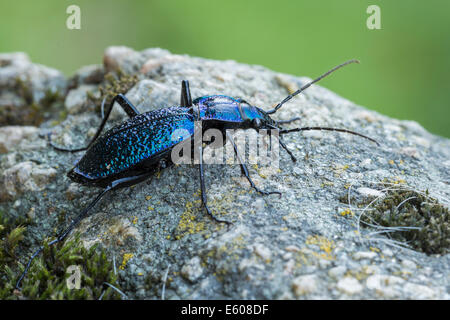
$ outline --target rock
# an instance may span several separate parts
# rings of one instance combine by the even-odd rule
[[[294,292],[297,297],[302,295],[314,293],[317,289],[318,285],[318,279],[317,275],[312,274],[310,275],[306,275],[300,276],[296,278],[292,281],[292,287]]]
[[[139,242],[143,240],[139,230],[135,227],[136,221],[132,222],[126,218],[123,217],[116,220],[110,227],[107,233],[113,236],[114,241],[112,242],[120,246],[124,245],[127,238],[131,238]]]
[[[25,192],[31,192],[43,190],[46,185],[56,176],[56,170],[45,165],[37,165],[33,162],[29,161],[25,161],[17,164],[6,170],[0,175],[0,201],[5,201],[14,199],[21,194]]]
[[[37,127],[29,126],[7,126],[3,127],[0,127],[0,154],[4,154],[10,152],[16,148],[17,148],[20,143],[24,140],[29,140],[27,141],[34,140],[37,136],[39,131]],[[21,147],[24,149],[27,147],[23,146]]]
[[[409,260],[403,260],[401,263],[403,267],[405,267],[407,269],[413,270],[417,268],[417,266],[413,261]]]
[[[399,297],[401,293],[401,287],[406,281],[396,276],[384,275],[376,274],[378,275],[373,275],[368,277],[366,281],[366,285],[369,290],[374,290],[377,295],[387,298]]]
[[[88,102],[87,94],[90,92],[98,98],[100,96],[96,85],[81,85],[75,89],[70,90],[67,95],[65,101],[65,108],[69,114],[75,114],[85,110],[86,105]],[[96,94],[93,93],[96,92]]]
[[[399,150],[400,153],[414,158],[419,159],[420,156],[418,150],[416,148],[412,147],[404,147]]]
[[[203,273],[203,269],[201,266],[201,261],[199,257],[197,256],[198,257],[194,257],[187,261],[183,266],[181,270],[181,275],[185,278],[192,282],[194,282],[201,277]]]
[[[149,59],[159,59],[169,55],[168,51],[157,48],[148,49],[141,52],[137,52],[130,48],[123,46],[114,46],[112,47],[108,47],[105,51],[103,61],[105,70],[108,72],[111,71],[116,71],[120,70],[129,73],[140,71],[145,62],[149,63]],[[170,57],[174,57],[171,54]]]
[[[257,255],[261,257],[264,261],[270,261],[271,257],[271,250],[262,244],[255,244],[254,246],[254,250]]]
[[[354,259],[357,260],[368,259],[370,260],[376,257],[377,255],[377,253],[375,252],[356,252],[353,256]]]
[[[377,190],[365,187],[362,187],[357,189],[357,192],[362,195],[368,197],[384,197],[384,193]]]
[[[76,73],[71,77],[70,82],[71,82],[70,87],[77,87],[84,84],[89,85],[102,83],[101,82],[103,79],[105,71],[102,65],[89,65],[83,67],[76,71]]]
[[[44,99],[56,94],[60,95],[64,95],[67,86],[67,82],[64,76],[60,71],[38,64],[33,64],[25,53],[17,52],[19,53],[6,53],[0,54],[0,125],[40,124],[39,119],[43,117],[35,107],[43,103]]]
[[[339,279],[340,278],[346,273],[347,269],[345,266],[338,266],[333,268],[332,268],[328,271],[328,275],[333,278],[335,279]]]
[[[392,257],[393,255],[393,253],[391,249],[387,248],[382,251],[383,255],[384,255],[388,257]]]
[[[437,295],[437,293],[435,290],[424,285],[420,285],[412,283],[406,283],[404,286],[404,292],[408,297],[410,299],[435,299]]]
[[[366,134],[383,144],[379,147],[360,137],[325,131],[308,135],[293,133],[284,135],[285,143],[297,158],[295,164],[281,147],[278,169],[260,164],[247,166],[251,177],[260,189],[281,191],[282,195],[262,196],[250,188],[238,165],[204,165],[208,204],[215,217],[234,222],[230,226],[214,222],[201,207],[197,166],[182,165],[166,168],[150,179],[133,187],[110,192],[90,211],[90,215],[74,231],[81,233],[81,240],[88,245],[97,243],[106,249],[111,260],[116,257],[119,268],[123,257],[133,257],[118,275],[121,288],[129,298],[161,299],[162,278],[170,265],[165,294],[167,299],[282,299],[307,298],[340,299],[350,298],[367,299],[391,298],[402,299],[450,299],[445,289],[450,287],[448,275],[449,255],[429,255],[409,249],[403,249],[374,227],[358,228],[359,214],[363,211],[351,200],[351,208],[347,207],[348,192],[356,199],[389,194],[381,183],[392,183],[393,188],[410,187],[428,193],[448,207],[450,140],[429,133],[417,124],[393,119],[363,108],[315,83],[301,95],[290,100],[272,117],[276,120],[302,116],[302,125],[340,127]],[[35,127],[0,127],[0,211],[8,215],[34,217],[24,236],[30,252],[72,219],[98,195],[99,189],[75,184],[65,175],[83,154],[54,151],[39,134],[52,131],[55,143],[65,146],[77,147],[86,145],[100,122],[99,109],[84,105],[87,90],[98,89],[100,74],[119,70],[137,77],[139,81],[125,94],[141,113],[179,104],[181,79],[189,79],[193,98],[205,95],[224,94],[242,98],[266,110],[287,96],[288,91],[306,84],[308,78],[277,73],[260,66],[240,64],[234,61],[217,61],[174,54],[162,49],[148,49],[140,52],[124,47],[110,47],[105,50],[104,65],[81,68],[71,80],[70,93],[66,96],[64,85],[58,89],[69,111],[66,119],[55,124],[51,119]],[[19,107],[23,102],[13,87],[2,86],[0,92]],[[107,122],[105,130],[127,118],[126,114],[120,111]],[[29,64],[25,55],[13,58]],[[55,218],[65,211],[65,222]],[[349,208],[355,215],[339,214]],[[42,77],[48,80],[50,75],[43,72]]]
[[[337,289],[345,293],[345,294],[352,295],[360,293],[363,289],[363,287],[359,282],[358,280],[352,277],[346,277],[338,281],[337,285]]]

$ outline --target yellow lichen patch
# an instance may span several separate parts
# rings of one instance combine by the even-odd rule
[[[330,181],[326,181],[322,183],[321,186],[322,188],[326,186],[334,186],[334,183]]]
[[[178,234],[176,235],[176,239],[181,239],[184,235],[189,234],[193,234],[198,233],[205,230],[205,222],[198,222],[194,211],[196,208],[200,208],[201,200],[196,200],[194,201],[187,201],[185,205],[185,210],[182,215],[176,230]]]
[[[314,235],[316,236],[308,236],[306,243],[308,245],[317,245],[322,252],[323,253],[319,253],[313,252],[314,256],[328,260],[334,260],[335,258],[332,253],[335,247],[334,241],[330,240],[322,236]]]
[[[210,207],[210,208],[215,216],[219,217],[222,215],[227,215],[230,210],[237,211],[241,213],[245,213],[240,207],[238,202],[235,201],[236,197],[234,193],[231,192],[226,194],[219,198],[215,198],[209,201]]]
[[[372,252],[376,252],[379,253],[380,251],[380,249],[375,247],[370,247],[370,249]]]
[[[344,173],[349,167],[349,165],[348,164],[344,165],[342,165],[338,164],[334,166],[334,176],[337,177],[338,177]]]
[[[364,280],[367,278],[371,275],[375,273],[375,269],[371,266],[364,265],[358,270],[350,270],[345,273],[344,277],[353,277],[360,281]]]
[[[344,216],[352,216],[352,217],[354,216],[354,212],[352,211],[348,208],[343,211],[339,213],[341,214],[339,215]]]
[[[153,196],[149,196],[149,195],[145,197],[147,201],[151,199],[152,197]]]
[[[395,176],[394,179],[389,179],[385,178],[384,181],[387,182],[394,184],[406,184],[406,180],[405,180],[398,176]]]
[[[392,183],[397,184],[406,184],[406,180],[399,178],[398,177],[395,181],[394,179]]]
[[[296,213],[292,212],[290,212],[290,213],[282,217],[282,218],[284,221],[288,221],[290,219],[298,219],[298,215]]]
[[[123,255],[123,259],[121,265],[119,267],[120,270],[124,270],[128,262],[134,255],[133,253],[126,253]]]
[[[148,206],[148,211],[153,211],[154,209],[154,207],[150,206]]]
[[[133,224],[136,225],[138,221],[138,217],[136,216],[135,216],[132,221]]]
[[[395,163],[394,160],[389,160],[389,164],[392,165],[396,164]]]
[[[301,248],[303,249],[299,249],[299,251],[295,251],[294,260],[295,258],[295,267],[300,268],[303,266],[310,265],[311,263],[310,259],[307,258],[311,255],[311,251],[309,249]]]
[[[266,179],[267,177],[266,175],[262,174],[258,165],[256,164],[254,164],[253,167],[261,178]]]

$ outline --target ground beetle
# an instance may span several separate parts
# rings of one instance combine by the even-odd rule
[[[332,69],[288,96],[268,112],[251,105],[244,100],[222,95],[205,96],[192,100],[188,80],[182,80],[181,100],[180,105],[151,111],[141,114],[122,93],[114,97],[95,135],[86,148],[68,149],[56,146],[50,142],[55,149],[68,152],[87,151],[72,170],[68,171],[68,177],[74,181],[84,185],[104,188],[93,201],[73,220],[69,226],[47,245],[52,245],[64,240],[73,229],[105,194],[112,190],[134,185],[147,179],[156,173],[159,169],[171,164],[171,152],[174,146],[183,142],[186,136],[173,141],[171,136],[177,128],[187,130],[192,136],[194,132],[194,121],[201,121],[203,130],[214,128],[221,130],[232,144],[242,171],[252,188],[263,195],[282,194],[276,191],[263,191],[256,187],[249,175],[249,171],[244,163],[232,138],[226,133],[226,129],[277,129],[281,135],[292,132],[310,130],[325,130],[349,133],[366,138],[378,144],[374,139],[349,130],[323,127],[306,127],[291,129],[282,129],[281,125],[296,121],[300,118],[276,121],[270,117],[288,101],[316,82],[338,69],[357,60],[350,60]],[[101,136],[100,135],[111,112],[116,101],[128,115],[130,119],[111,129]],[[213,219],[220,222],[230,223],[217,219],[211,212],[207,205],[201,152],[202,146],[200,146],[199,169],[202,205]],[[45,247],[40,247],[31,257],[16,284],[17,289],[30,266],[32,261]],[[280,138],[279,144],[288,152],[293,161],[297,160]],[[105,98],[102,104],[102,115],[104,108]]]

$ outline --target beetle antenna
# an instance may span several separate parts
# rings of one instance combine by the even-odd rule
[[[288,129],[280,130],[280,134],[285,134],[293,132],[305,131],[310,130],[319,130],[334,131],[347,133],[359,136],[369,140],[375,143],[379,146],[381,145],[374,139],[359,133],[352,131],[344,129],[335,128],[323,127],[302,127],[304,128],[300,128]]]
[[[314,80],[308,83],[302,87],[300,89],[289,95],[279,103],[272,109],[268,111],[266,111],[267,114],[271,114],[275,113],[278,109],[280,109],[283,104],[287,102],[295,96],[297,95],[309,87],[313,84],[319,81],[335,71],[340,68],[351,63],[359,63],[359,61],[354,59],[345,62],[337,66],[320,76]]]

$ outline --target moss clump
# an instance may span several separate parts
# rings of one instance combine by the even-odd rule
[[[26,219],[16,219],[8,218],[0,212],[0,300],[12,299],[97,299],[103,294],[102,299],[118,299],[122,296],[103,282],[107,282],[118,288],[117,277],[114,273],[112,264],[107,258],[105,251],[93,246],[89,249],[84,248],[78,236],[59,245],[49,247],[45,245],[42,253],[34,260],[28,273],[21,283],[22,291],[15,290],[16,281],[24,269],[24,265],[19,263],[18,250],[20,244],[23,250],[22,243],[26,234],[26,226],[30,221]],[[81,275],[80,289],[68,289],[67,284],[67,278],[71,275],[65,271],[72,265],[79,267]],[[21,254],[20,260],[27,262],[28,255]]]
[[[15,218],[7,217],[4,213],[0,211],[0,299],[14,298],[13,291],[14,286],[12,282],[16,278],[16,274],[13,270],[17,270],[17,251],[19,244],[23,241],[26,229],[26,226],[29,222],[29,220],[21,218]]]
[[[0,268],[5,265],[13,262],[17,258],[16,253],[17,248],[19,244],[24,238],[24,234],[26,230],[26,225],[29,224],[29,220],[22,218],[17,218],[13,219],[8,217],[2,212],[0,210]],[[1,268],[0,272],[2,272]]]
[[[92,93],[88,93],[88,98],[96,105],[100,108],[102,100],[106,98],[106,103],[109,103],[116,95],[120,94],[124,94],[130,90],[139,80],[138,76],[136,74],[132,75],[125,73],[119,69],[115,72],[110,72],[105,75],[103,83],[99,87],[100,94],[100,98],[96,98]]]
[[[32,266],[23,281],[21,294],[28,299],[98,299],[104,290],[103,299],[119,299],[121,295],[109,287],[104,286],[104,281],[118,287],[117,281],[117,277],[114,273],[112,264],[107,258],[105,251],[97,249],[97,244],[88,249],[85,248],[77,235],[71,240],[65,242],[60,246],[49,246],[45,244],[44,249],[39,259],[35,259]],[[67,285],[67,279],[70,275],[67,271],[70,266],[78,266],[81,274],[80,289],[69,289]]]
[[[428,191],[423,193],[407,188],[400,188],[397,190],[391,191],[383,198],[378,200],[371,205],[371,209],[364,213],[361,217],[364,226],[371,227],[366,224],[376,224],[382,227],[415,227],[419,229],[405,230],[387,233],[392,239],[404,242],[416,250],[429,254],[446,254],[450,252],[450,221],[449,209],[445,207],[436,200],[428,196]],[[359,207],[364,207],[370,204],[375,198],[368,198],[358,204]]]

